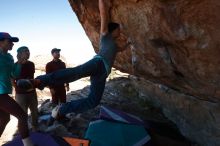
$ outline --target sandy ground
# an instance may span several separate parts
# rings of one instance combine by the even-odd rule
[[[10,121],[6,127],[5,130],[0,139],[0,145],[4,144],[5,142],[11,140],[13,135],[17,129],[17,122],[18,122],[16,118],[12,116],[11,115],[11,120]]]
[[[17,128],[17,122],[18,122],[16,118],[12,116],[11,115],[11,119],[10,121],[7,125],[1,137],[0,138],[0,145],[4,144],[5,142],[9,141],[13,138],[13,134],[16,132]],[[79,90],[90,84],[88,81],[88,78],[84,78],[86,79],[82,79],[70,84],[70,90],[69,92],[76,90]],[[50,93],[49,90],[50,89],[46,88],[42,91],[37,90],[39,91],[37,91],[38,97],[39,107],[40,105],[44,100],[52,98],[50,97]]]

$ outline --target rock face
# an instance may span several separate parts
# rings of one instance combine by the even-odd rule
[[[216,0],[116,0],[112,0],[111,17],[112,20],[121,24],[123,28],[123,33],[133,42],[130,49],[118,55],[115,63],[115,67],[126,72],[144,77],[144,78],[156,81],[182,91],[182,92],[198,96],[206,100],[217,101],[220,99],[220,67],[218,67],[220,62],[220,52],[219,45],[220,31],[218,28],[220,25],[220,17],[218,14],[220,10],[220,1]],[[99,43],[99,38],[100,20],[98,6],[98,0],[93,1],[89,0],[69,0],[70,3],[85,31],[97,52]]]
[[[145,79],[132,78],[133,85],[135,86],[136,91],[138,91],[138,97],[145,100],[153,105],[158,108],[162,109],[163,113],[167,117],[177,125],[182,134],[192,141],[197,143],[202,146],[220,146],[220,136],[219,138],[220,130],[220,107],[218,103],[214,103],[202,100],[198,100],[196,97],[187,95],[176,91],[165,86],[160,84],[156,84],[149,81],[143,80]]]
[[[216,0],[112,0],[112,6],[110,12],[111,20],[120,23],[123,29],[122,32],[132,43],[130,47],[125,51],[118,54],[115,64],[116,68],[126,72],[143,78],[151,81],[152,86],[146,85],[147,81],[143,84],[142,88],[138,87],[149,101],[151,101],[157,106],[163,109],[165,115],[177,124],[183,134],[188,138],[197,142],[202,145],[220,145],[220,124],[219,126],[220,114],[219,104],[220,96],[220,66],[219,68],[220,59],[219,55],[220,37],[220,18],[219,14],[220,10],[220,1]],[[69,0],[70,3],[85,31],[92,43],[96,51],[98,51],[99,43],[100,18],[98,8],[98,0]],[[170,92],[169,97],[166,92],[159,92],[154,87],[154,82],[160,84],[164,87],[174,90],[176,92]]]

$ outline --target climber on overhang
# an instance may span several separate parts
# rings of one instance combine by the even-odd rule
[[[82,78],[90,76],[91,85],[90,88],[90,92],[87,98],[71,101],[56,107],[52,112],[52,117],[57,118],[63,117],[67,114],[72,112],[76,113],[80,113],[88,110],[95,107],[99,104],[103,94],[105,86],[106,80],[111,71],[111,69],[115,60],[117,52],[122,51],[128,48],[129,43],[125,42],[125,37],[120,31],[120,25],[117,23],[109,21],[109,11],[112,3],[108,0],[99,0],[99,8],[101,20],[100,37],[100,49],[97,55],[94,56],[94,58],[83,64],[73,68],[69,68],[65,69],[52,73],[44,75],[39,76],[33,80],[19,80],[17,83],[18,86],[26,90],[29,90],[33,88],[38,88],[42,90],[47,86],[53,85],[57,85],[72,82]],[[127,44],[120,44],[124,42]],[[123,48],[119,46],[124,46]]]

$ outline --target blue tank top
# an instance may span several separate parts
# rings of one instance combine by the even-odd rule
[[[115,42],[110,33],[105,34],[107,35],[102,35],[100,39],[100,46],[97,58],[99,56],[103,59],[107,73],[108,75],[111,71],[111,69],[114,63],[116,57],[117,51],[117,46]]]

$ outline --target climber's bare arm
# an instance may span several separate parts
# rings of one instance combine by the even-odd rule
[[[100,31],[101,35],[104,35],[108,33],[108,29],[109,17],[109,9],[110,3],[109,1],[111,0],[99,0],[99,8],[101,20],[101,26]]]

